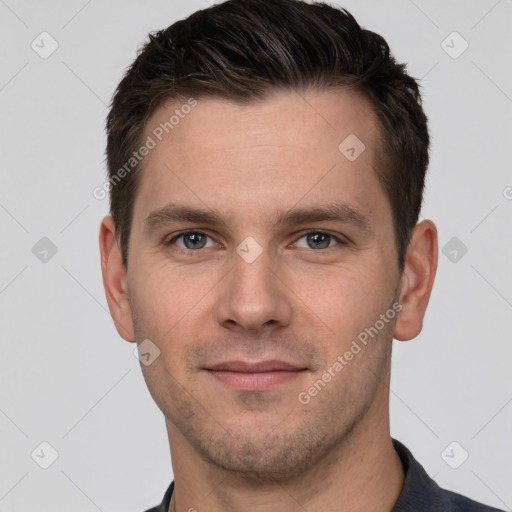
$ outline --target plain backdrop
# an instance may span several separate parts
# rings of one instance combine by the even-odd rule
[[[0,261],[0,510],[4,512],[106,511],[138,512],[159,503],[173,476],[163,416],[149,395],[131,345],[120,338],[109,315],[101,279],[98,240],[99,221],[108,213],[108,199],[96,200],[91,191],[105,181],[104,122],[112,93],[148,33],[166,26],[209,4],[204,0],[91,0],[45,1],[0,0],[0,80],[1,168],[0,208],[1,244]],[[387,2],[352,0],[342,3],[363,26],[384,35],[398,60],[407,62],[409,73],[421,81],[432,138],[431,162],[422,217],[432,219],[438,227],[440,255],[438,272],[421,336],[409,342],[394,342],[391,394],[392,435],[406,444],[440,485],[503,509],[512,510],[512,338],[512,170],[510,154],[512,143],[512,2],[508,0],[455,1],[395,0]]]

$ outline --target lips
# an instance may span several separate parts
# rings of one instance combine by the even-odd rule
[[[212,377],[223,384],[231,388],[241,391],[263,391],[272,389],[279,385],[290,381],[302,375],[307,369],[293,364],[278,360],[270,360],[252,363],[243,361],[230,361],[217,364],[205,368]]]
[[[283,361],[275,360],[271,360],[269,361],[264,361],[252,363],[241,361],[232,361],[220,363],[206,368],[207,370],[216,371],[227,371],[245,373],[258,373],[278,371],[296,371],[306,369]]]

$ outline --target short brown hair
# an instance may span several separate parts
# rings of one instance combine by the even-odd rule
[[[116,89],[106,123],[107,137],[106,157],[110,182],[110,212],[114,220],[125,266],[128,266],[128,250],[135,198],[141,180],[142,162],[115,184],[111,180],[142,143],[144,131],[149,118],[162,103],[175,99],[217,97],[244,104],[263,98],[274,89],[304,90],[311,87],[326,90],[341,87],[349,87],[364,94],[370,100],[380,127],[378,176],[391,205],[399,269],[403,270],[406,250],[421,209],[426,171],[429,160],[429,133],[417,81],[406,73],[406,65],[395,61],[386,42],[380,35],[362,28],[347,10],[322,3],[308,4],[300,0],[230,0],[199,11],[163,30],[151,34]]]

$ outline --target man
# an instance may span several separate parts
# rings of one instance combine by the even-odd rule
[[[111,213],[101,222],[100,241],[103,277],[109,308],[120,336],[138,345],[143,374],[152,396],[165,416],[175,478],[155,512],[174,511],[471,511],[496,510],[436,486],[405,446],[389,436],[389,388],[392,339],[409,340],[419,335],[435,277],[438,253],[436,227],[430,220],[418,221],[428,160],[429,134],[417,84],[393,58],[383,37],[361,28],[348,11],[291,0],[231,0],[201,11],[151,36],[117,88],[107,122],[107,152]]]

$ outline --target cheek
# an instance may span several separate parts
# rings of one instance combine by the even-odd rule
[[[168,353],[172,346],[172,353],[176,356],[183,353],[187,340],[196,339],[204,335],[205,329],[210,329],[213,316],[212,298],[215,293],[215,285],[218,281],[213,273],[205,274],[193,274],[189,272],[185,273],[178,268],[172,268],[162,266],[158,268],[146,266],[144,271],[137,274],[137,282],[133,289],[132,309],[137,320],[137,339],[149,338],[159,346],[162,353]],[[177,361],[176,357],[172,357],[173,364]]]
[[[297,294],[303,302],[303,307],[311,310],[314,314],[337,334],[350,330],[350,326],[358,326],[365,318],[370,318],[376,313],[378,317],[379,304],[382,300],[382,295],[387,292],[383,289],[384,284],[378,281],[381,277],[378,273],[359,269],[357,271],[344,269],[337,272],[332,272],[324,276],[306,277],[302,276],[297,279],[292,289],[297,290]]]

